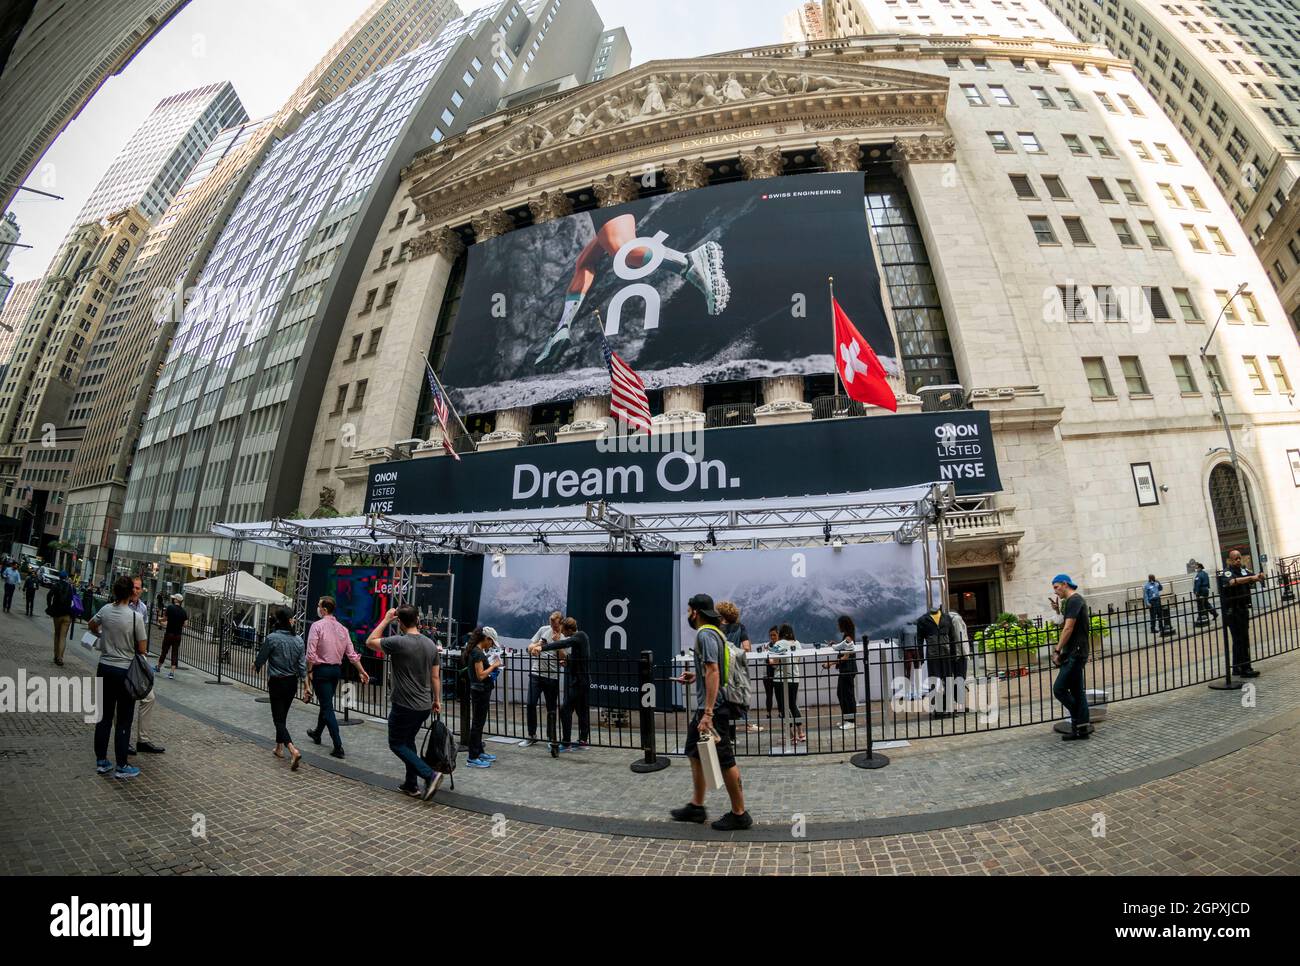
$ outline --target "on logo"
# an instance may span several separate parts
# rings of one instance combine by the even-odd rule
[[[627,635],[626,630],[622,625],[628,616],[630,599],[625,598],[621,599],[616,598],[608,601],[605,612],[605,617],[610,623],[605,632],[604,643],[605,650],[613,649],[615,638],[618,642],[618,649],[627,650]]]

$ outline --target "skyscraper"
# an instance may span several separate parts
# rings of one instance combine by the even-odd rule
[[[530,18],[523,4],[507,0],[451,22],[435,43],[414,52],[309,117],[297,131],[273,150],[254,176],[214,248],[197,287],[205,298],[190,301],[173,340],[143,425],[126,495],[116,553],[138,563],[167,563],[173,553],[224,558],[209,528],[216,521],[290,514],[297,506],[320,401],[345,318],[367,272],[372,243],[383,225],[403,165],[420,149],[462,131],[515,92],[556,76],[586,80],[603,27],[589,0],[549,0]],[[355,385],[346,401],[355,411],[364,405],[366,385]],[[390,304],[397,286],[392,282],[373,300],[376,311]]]
[[[14,245],[18,242],[21,232],[17,219],[13,213],[9,211],[0,220],[0,310],[2,310],[14,284],[12,279],[7,273],[8,264],[13,251]]]
[[[7,208],[13,196],[60,133],[80,111],[109,76],[120,73],[149,41],[184,7],[189,0],[82,0],[75,4],[54,0],[39,0],[32,7],[7,57],[0,57],[0,210]]]
[[[41,279],[34,279],[29,281],[16,284],[9,293],[8,297],[0,311],[0,382],[1,384],[20,332],[25,322],[41,284]]]
[[[459,10],[451,0],[377,0],[346,31],[275,116],[223,132],[151,232],[130,276],[121,288],[66,418],[69,434],[81,439],[69,477],[64,538],[80,547],[84,568],[103,574],[108,568],[129,470],[144,413],[149,404],[160,367],[184,307],[228,218],[266,155],[309,116],[402,55],[430,41]]]

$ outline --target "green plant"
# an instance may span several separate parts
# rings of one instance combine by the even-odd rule
[[[1090,617],[1089,628],[1091,635],[1108,636],[1110,631],[1109,625],[1103,617],[1099,614],[1095,614]]]
[[[1009,613],[1001,613],[995,623],[979,631],[975,636],[976,645],[981,652],[1010,651],[1023,651],[1026,655],[1049,642],[1047,630],[1036,626]]]

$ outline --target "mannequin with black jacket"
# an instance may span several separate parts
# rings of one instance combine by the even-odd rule
[[[954,663],[960,643],[959,636],[949,614],[941,609],[936,609],[918,618],[917,622],[918,644],[923,648],[927,663],[928,678],[938,680],[938,687],[931,702],[932,716],[938,718],[951,717],[955,712],[949,706],[950,681],[955,672]]]

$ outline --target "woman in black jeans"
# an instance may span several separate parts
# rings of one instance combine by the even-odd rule
[[[856,630],[852,620],[848,615],[841,615],[836,622],[842,639],[834,646],[837,652],[836,661],[824,663],[823,668],[838,670],[837,695],[843,719],[840,727],[843,731],[856,729],[856,707],[855,680],[858,668],[855,647]]]
[[[487,754],[483,739],[483,733],[491,701],[491,695],[495,684],[494,672],[502,666],[502,661],[498,658],[489,657],[489,651],[497,642],[496,632],[490,628],[479,628],[471,632],[465,650],[463,663],[468,668],[471,709],[471,724],[468,742],[468,767],[487,768],[496,760],[496,756]]]
[[[254,669],[258,673],[265,664],[268,671],[268,689],[276,735],[275,757],[283,758],[282,747],[287,748],[291,756],[291,770],[298,770],[302,755],[293,743],[287,728],[287,716],[300,684],[306,680],[306,647],[302,638],[293,632],[293,614],[285,607],[276,607],[272,614],[272,629],[266,636],[256,657]]]

